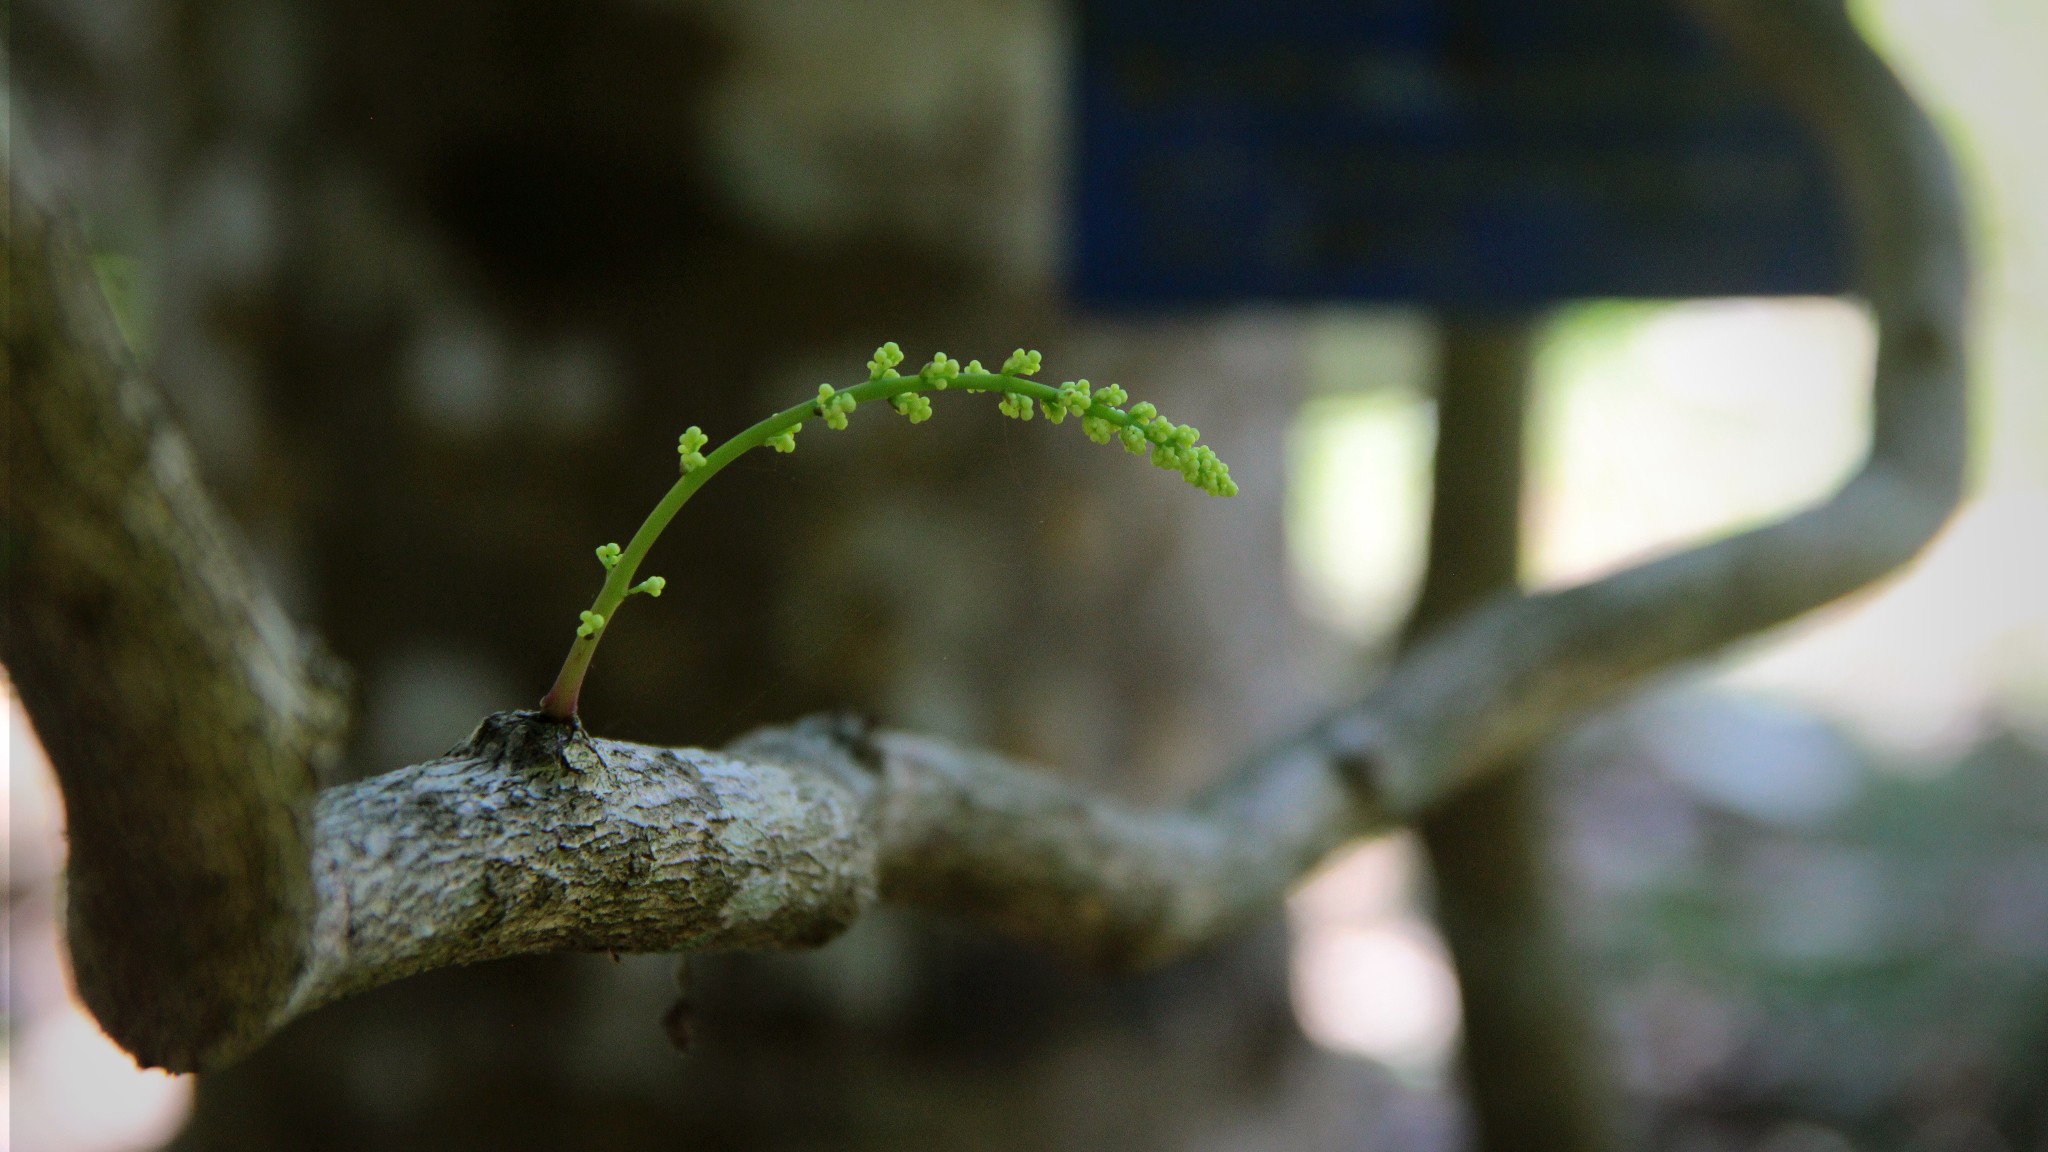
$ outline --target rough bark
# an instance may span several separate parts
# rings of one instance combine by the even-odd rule
[[[0,488],[7,608],[0,652],[60,776],[69,816],[68,918],[74,971],[82,998],[145,1062],[194,1067],[217,1037],[256,1034],[303,966],[313,905],[308,832],[314,765],[332,754],[342,712],[325,666],[241,565],[239,542],[199,486],[189,452],[129,358],[74,230],[56,226],[18,192],[6,209],[6,481]]]
[[[317,904],[309,962],[276,1025],[334,999],[420,971],[542,951],[672,952],[817,946],[845,929],[882,894],[894,902],[976,916],[1013,934],[1109,967],[1132,967],[1172,957],[1272,910],[1296,875],[1372,822],[1353,807],[1326,759],[1305,751],[1276,760],[1251,789],[1224,791],[1194,810],[1146,814],[988,753],[828,717],[750,735],[724,754],[593,739],[532,712],[495,715],[448,757],[326,791],[315,810]]]
[[[1702,2],[1809,111],[1860,197],[1864,285],[1881,327],[1872,458],[1833,500],[1785,521],[1558,594],[1495,601],[1398,662],[1380,688],[1183,810],[1141,812],[1095,799],[989,756],[903,735],[824,739],[812,728],[760,735],[725,755],[613,745],[501,717],[460,754],[328,792],[307,824],[327,710],[314,663],[237,563],[236,550],[118,349],[83,264],[21,204],[10,225],[8,572],[11,613],[3,655],[53,755],[73,825],[71,944],[88,1000],[110,1032],[147,1062],[180,1069],[219,1064],[248,1050],[295,1013],[349,991],[438,965],[544,949],[809,945],[841,926],[874,894],[984,916],[1017,933],[1118,962],[1158,961],[1217,936],[1277,901],[1292,878],[1346,838],[1418,815],[1585,710],[1653,674],[1854,590],[1910,558],[1939,526],[1958,493],[1963,449],[1963,254],[1953,188],[1932,130],[1834,4]]]

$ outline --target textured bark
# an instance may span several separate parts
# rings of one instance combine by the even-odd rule
[[[1185,809],[1140,813],[989,757],[917,738],[795,730],[746,740],[727,755],[615,745],[500,717],[460,754],[329,792],[306,824],[329,707],[314,663],[255,585],[117,346],[84,265],[21,205],[10,227],[8,558],[11,614],[3,652],[59,771],[73,830],[71,944],[87,999],[111,1033],[148,1062],[181,1069],[229,1061],[306,1007],[413,971],[529,950],[814,944],[854,917],[872,896],[984,916],[1011,931],[1117,964],[1158,961],[1216,937],[1277,902],[1290,880],[1348,837],[1419,815],[1587,709],[1655,673],[1859,588],[1914,555],[1944,519],[1958,492],[1963,451],[1963,253],[1953,189],[1936,138],[1889,73],[1823,0],[1705,4],[1809,110],[1860,196],[1865,288],[1881,327],[1873,450],[1866,468],[1832,501],[1783,522],[1559,594],[1497,601],[1401,659],[1379,689]]]
[[[290,987],[302,963],[313,904],[306,831],[315,763],[331,756],[342,712],[321,663],[239,563],[239,541],[199,487],[185,442],[169,427],[153,391],[137,376],[74,231],[53,225],[11,182],[5,238],[8,265],[5,412],[7,482],[0,485],[7,607],[0,652],[60,774],[69,817],[69,935],[77,986],[86,1003],[147,1063],[191,1068],[220,1036],[252,1035]]]
[[[838,935],[874,899],[877,842],[868,818],[874,781],[844,751],[825,739],[756,740],[763,751],[801,751],[796,763],[597,741],[534,713],[493,716],[447,758],[327,791],[316,806],[314,872],[318,897],[311,956],[282,1018],[414,972],[520,954],[560,950],[654,952],[818,944]]]
[[[753,734],[723,753],[590,739],[535,712],[495,715],[448,757],[326,791],[316,808],[314,869],[318,898],[309,962],[273,1026],[343,996],[421,971],[543,951],[665,952],[818,946],[842,932],[883,893],[894,902],[975,916],[1018,936],[1106,966],[1126,968],[1170,958],[1270,912],[1299,873],[1373,822],[1351,804],[1329,761],[1302,748],[1191,811],[1141,813],[988,753],[827,717]]]

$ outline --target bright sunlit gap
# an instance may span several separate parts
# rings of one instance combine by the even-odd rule
[[[1425,316],[1405,310],[1324,313],[1309,321],[1305,360],[1312,396],[1297,419],[1290,445],[1288,531],[1290,561],[1300,597],[1309,616],[1360,642],[1380,641],[1412,600],[1423,562],[1435,415],[1428,382],[1434,373],[1434,335]]]
[[[143,1070],[106,1036],[72,991],[65,965],[56,917],[56,883],[62,859],[62,811],[53,775],[10,683],[3,683],[6,707],[0,710],[0,740],[7,783],[5,834],[10,881],[8,910],[11,960],[7,998],[6,1103],[4,1119],[15,1147],[36,1152],[131,1152],[158,1147],[179,1129],[191,1107],[192,1079]]]
[[[1869,375],[1874,347],[1872,327],[1859,307],[1827,298],[1646,304],[1603,303],[1568,310],[1552,325],[1536,368],[1532,405],[1526,570],[1538,585],[1573,583],[1703,539],[1754,525],[1824,497],[1853,471],[1867,440]],[[1298,420],[1292,451],[1291,534],[1293,557],[1307,612],[1350,636],[1370,640],[1394,626],[1415,590],[1422,562],[1434,424],[1428,323],[1408,314],[1365,313],[1323,318],[1308,329],[1316,393]]]
[[[1309,1039],[1327,1048],[1375,1059],[1414,1084],[1440,1083],[1456,1050],[1460,1020],[1458,989],[1446,947],[1433,926],[1418,912],[1413,894],[1420,849],[1410,834],[1396,834],[1351,849],[1312,876],[1289,900],[1289,920],[1294,936],[1290,985],[1297,1017]]]
[[[1532,400],[1524,573],[1539,587],[1577,583],[1641,560],[1759,524],[1822,499],[1853,472],[1867,444],[1874,331],[1864,311],[1850,303],[1823,298],[1713,300],[1670,304],[1597,304],[1571,310],[1554,326],[1540,355]]]

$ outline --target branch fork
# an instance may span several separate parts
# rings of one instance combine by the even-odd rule
[[[1958,499],[1964,458],[1967,255],[1951,171],[1929,122],[1850,26],[1838,0],[1690,0],[1802,109],[1832,152],[1856,212],[1863,292],[1880,324],[1871,459],[1833,499],[1785,520],[1558,593],[1493,600],[1399,659],[1379,687],[1179,809],[1135,811],[990,753],[896,732],[849,735],[839,720],[762,731],[719,753],[602,741],[530,713],[499,714],[451,755],[317,794],[312,766],[332,751],[338,705],[316,657],[241,563],[233,532],[199,487],[180,442],[127,355],[76,236],[19,193],[2,219],[11,274],[4,407],[10,474],[0,493],[9,610],[0,650],[57,770],[70,825],[68,936],[80,993],[108,1031],[144,1063],[179,1070],[216,1067],[247,1053],[289,1020],[335,998],[428,968],[532,951],[809,946],[831,937],[877,899],[963,914],[1107,965],[1157,964],[1271,911],[1294,880],[1348,840],[1409,820],[1582,713],[1655,675],[1865,586],[1916,555]]]

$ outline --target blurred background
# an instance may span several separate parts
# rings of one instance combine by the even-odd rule
[[[852,380],[877,341],[990,359],[1020,342],[1046,350],[1048,377],[1116,380],[1205,431],[1245,489],[1215,502],[1082,440],[957,402],[915,431],[877,418],[793,456],[745,462],[698,500],[652,561],[674,591],[608,643],[584,704],[591,727],[616,737],[711,745],[831,705],[1025,755],[1133,802],[1172,802],[1374,679],[1416,594],[1427,522],[1440,327],[1422,307],[1321,301],[1116,312],[1072,303],[1075,13],[1042,0],[440,0],[19,0],[9,15],[8,150],[24,179],[77,209],[126,333],[171,400],[272,587],[354,669],[358,719],[345,772],[362,776],[444,751],[488,712],[537,699],[596,580],[589,548],[628,533],[671,470],[667,436],[694,422],[719,436],[827,380]],[[1979,271],[1972,496],[1937,544],[1899,577],[1599,715],[1543,757],[1555,878],[1633,1147],[1681,1150],[2039,1152],[2048,1148],[2048,132],[2048,9],[2024,0],[1857,0],[1853,14],[1944,129],[1967,182]],[[69,996],[56,926],[63,812],[25,716],[9,704],[7,1128],[23,1152],[141,1149],[785,1148],[1466,1149],[1473,1136],[1458,1069],[1461,1003],[1414,838],[1391,835],[1333,860],[1262,930],[1156,974],[1106,981],[963,927],[885,910],[819,953],[693,960],[694,1050],[672,1052],[659,1022],[676,995],[672,958],[541,957],[422,977],[320,1012],[235,1069],[198,1079],[137,1072]],[[1874,331],[1859,305],[1828,297],[1573,302],[1544,312],[1533,370],[1523,575],[1557,586],[1768,519],[1824,495],[1861,457]]]

